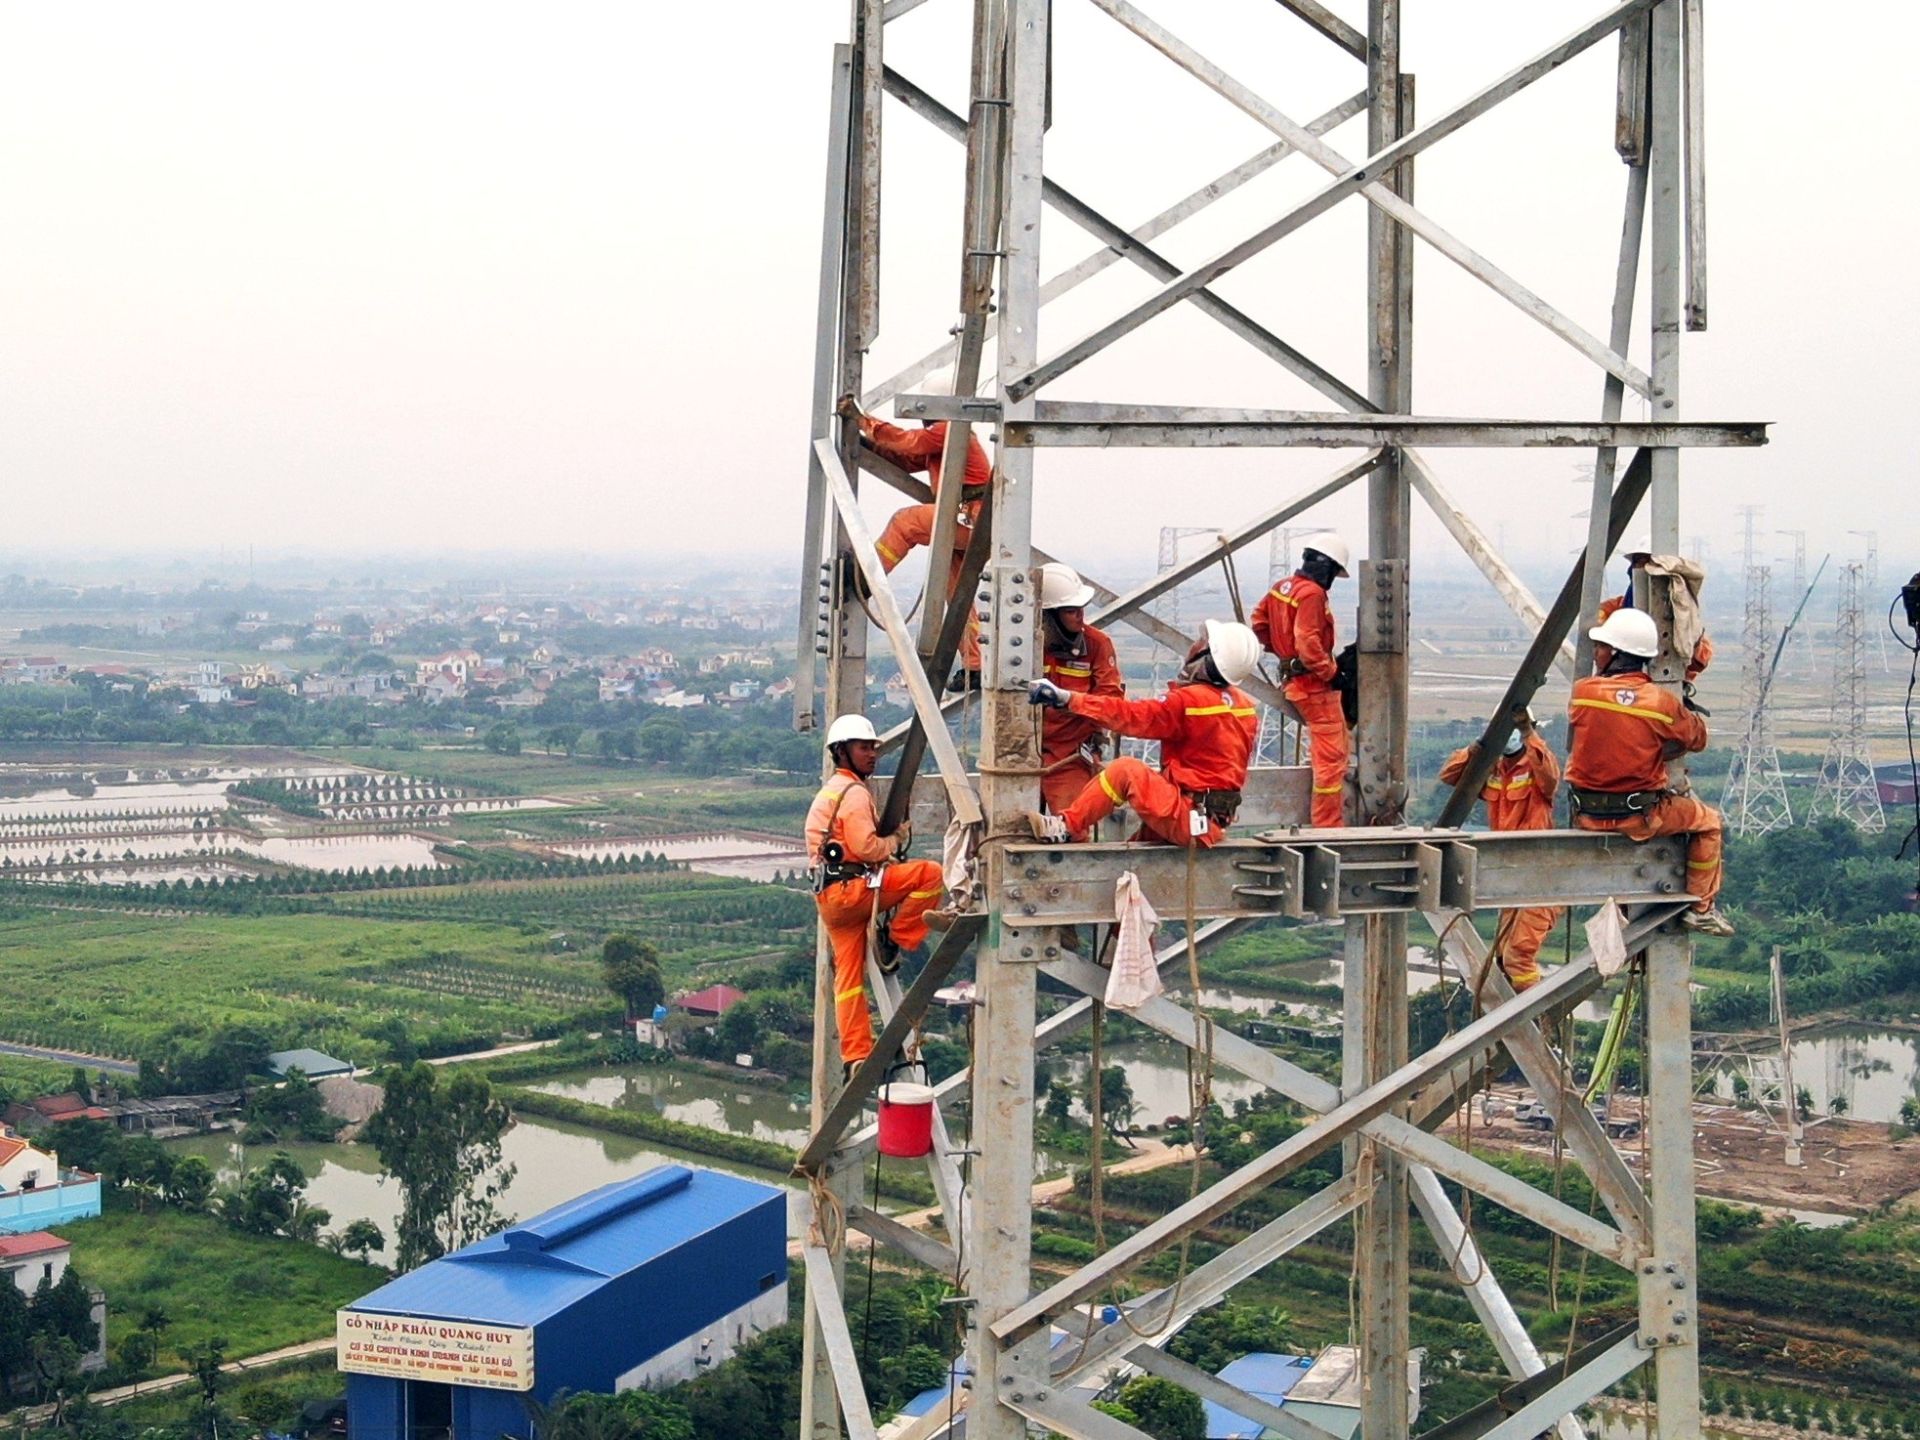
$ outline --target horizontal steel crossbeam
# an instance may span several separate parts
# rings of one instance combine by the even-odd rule
[[[1015,446],[1140,447],[1368,446],[1539,447],[1592,448],[1758,446],[1766,443],[1767,421],[1669,422],[1504,419],[1363,412],[1354,413],[1115,403],[1038,401],[1032,420],[1007,421],[1002,428],[1004,443]],[[895,414],[901,418],[998,423],[1000,404],[992,398],[907,394],[895,398]]]
[[[1193,907],[1195,918],[1322,917],[1432,909],[1518,908],[1529,906],[1656,902],[1686,893],[1682,840],[1668,836],[1637,844],[1617,834],[1579,831],[1471,832],[1452,830],[1298,829],[1227,841],[1195,855]],[[1187,903],[1187,851],[1166,845],[1104,843],[1075,845],[1035,843],[1010,845],[1007,886],[1000,898],[1004,923],[1012,929],[1112,921],[1116,883],[1125,872],[1136,875],[1149,902],[1164,916],[1185,915]]]

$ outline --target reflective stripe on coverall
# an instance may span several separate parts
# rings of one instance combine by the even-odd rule
[[[1480,793],[1487,806],[1490,828],[1496,831],[1552,829],[1553,799],[1560,780],[1560,764],[1539,734],[1528,734],[1520,754],[1498,757]],[[1516,992],[1529,988],[1542,978],[1537,959],[1539,950],[1562,913],[1560,906],[1501,910],[1494,940],[1494,953]],[[1472,757],[1470,746],[1454,752],[1438,774],[1442,784],[1455,784],[1465,772]]]
[[[1669,783],[1666,753],[1699,752],[1709,741],[1705,719],[1684,707],[1679,698],[1654,684],[1643,671],[1582,678],[1576,682],[1569,705],[1570,743],[1565,777],[1572,787],[1612,793],[1664,790]],[[1696,910],[1710,910],[1722,884],[1722,820],[1718,811],[1689,794],[1670,794],[1653,803],[1643,814],[1613,820],[1575,812],[1574,824],[1581,829],[1615,831],[1639,842],[1661,835],[1687,834],[1687,889],[1699,898]]]
[[[876,833],[877,815],[870,790],[851,771],[838,770],[814,797],[804,828],[810,864],[820,865],[822,845],[831,838],[842,845],[847,859],[875,865],[881,876],[877,889],[870,886],[870,877],[853,877],[824,887],[814,898],[833,951],[833,997],[843,1063],[863,1060],[873,1049],[873,1032],[864,989],[868,926],[877,902],[880,911],[895,910],[889,932],[902,949],[916,949],[928,936],[924,915],[939,902],[943,889],[939,864],[930,860],[889,861],[895,842]]]
[[[1097,771],[1097,762],[1079,757],[1081,747],[1099,741],[1103,733],[1099,724],[1066,710],[1048,709],[1043,713],[1041,756],[1042,768],[1041,789],[1044,808],[1053,813],[1063,813]],[[1085,626],[1080,636],[1084,641],[1083,654],[1046,649],[1043,676],[1065,692],[1121,697],[1126,691],[1110,636],[1095,627]]]
[[[1335,633],[1325,589],[1304,574],[1296,573],[1274,586],[1256,607],[1249,624],[1264,647],[1283,661],[1297,661],[1307,673],[1287,679],[1283,692],[1299,711],[1308,730],[1313,778],[1311,822],[1316,827],[1339,827],[1343,822],[1343,795],[1349,755],[1349,734],[1339,694],[1330,687],[1339,669],[1334,653]]]
[[[863,418],[862,430],[874,452],[911,473],[926,472],[929,486],[937,495],[941,481],[941,458],[948,426],[943,420],[915,430],[868,418]],[[931,544],[936,516],[935,505],[928,503],[905,507],[895,512],[875,543],[884,568],[890,573],[914,548]],[[977,499],[961,501],[948,570],[948,599],[954,598],[972,529],[983,502]],[[977,437],[970,431],[963,482],[966,486],[985,485],[991,481],[991,464]],[[971,671],[981,669],[977,616],[970,616],[962,641],[962,664]]]
[[[1157,774],[1136,758],[1121,758],[1105,766],[1061,814],[1072,836],[1083,839],[1093,825],[1125,804],[1140,817],[1142,835],[1172,845],[1210,847],[1223,838],[1225,831],[1210,819],[1203,835],[1191,836],[1192,794],[1209,790],[1241,790],[1258,736],[1257,709],[1252,699],[1236,688],[1197,684],[1172,685],[1164,699],[1149,701],[1075,693],[1068,698],[1070,711],[1118,733],[1161,741],[1161,770]]]

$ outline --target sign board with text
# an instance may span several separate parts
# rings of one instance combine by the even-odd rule
[[[336,1348],[338,1369],[342,1372],[515,1391],[529,1391],[534,1385],[533,1332],[530,1327],[461,1322],[354,1310],[337,1311]]]

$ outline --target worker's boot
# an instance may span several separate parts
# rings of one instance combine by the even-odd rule
[[[1042,812],[1026,812],[1026,819],[1034,838],[1043,842],[1068,843],[1072,838],[1062,817]]]
[[[979,692],[982,688],[981,671],[963,668],[954,672],[947,680],[945,690],[948,694]]]
[[[958,906],[950,904],[926,911],[923,917],[925,923],[930,931],[943,933],[951,929],[962,913]]]
[[[1736,933],[1733,925],[1717,905],[1704,911],[1689,909],[1680,916],[1682,927],[1697,933],[1721,937],[1731,937]]]
[[[899,970],[902,957],[901,947],[888,930],[882,928],[875,937],[875,961],[881,973],[891,975]]]

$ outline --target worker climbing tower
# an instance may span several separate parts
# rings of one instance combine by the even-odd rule
[[[1770,598],[1770,566],[1750,566],[1746,573],[1743,637],[1741,706],[1745,726],[1744,735],[1731,760],[1726,790],[1725,828],[1739,836],[1760,836],[1792,823],[1791,805],[1779,760],[1773,732],[1771,686],[1779,644],[1773,628]],[[1751,519],[1749,515],[1748,545],[1751,549]]]
[[[1863,566],[1857,562],[1841,566],[1834,638],[1828,743],[1814,796],[1808,808],[1809,820],[1829,814],[1839,816],[1865,832],[1879,833],[1886,825],[1865,736],[1865,675],[1866,651],[1861,591]]]
[[[945,1277],[966,1327],[965,1365],[906,1440],[947,1436],[962,1413],[967,1440],[1024,1440],[1033,1426],[1078,1440],[1142,1435],[1091,1404],[1107,1371],[1128,1363],[1296,1436],[1318,1427],[1166,1352],[1157,1340],[1329,1226],[1351,1226],[1362,1435],[1420,1434],[1409,1374],[1412,1232],[1426,1228],[1511,1381],[1451,1434],[1577,1439],[1577,1409],[1644,1365],[1655,1374],[1661,1440],[1700,1433],[1687,935],[1683,846],[1591,832],[1462,830],[1518,707],[1574,655],[1565,642],[1643,500],[1656,552],[1679,550],[1681,449],[1764,443],[1764,426],[1682,418],[1681,333],[1706,325],[1704,121],[1698,0],[1620,0],[1544,50],[1487,35],[1492,68],[1423,120],[1400,56],[1401,0],[1368,0],[1364,29],[1307,0],[1248,14],[1247,53],[1314,46],[1350,96],[1304,122],[1128,0],[1083,1],[1140,46],[1169,87],[1197,82],[1272,138],[1222,175],[1163,177],[1178,199],[1131,228],[1108,215],[1136,201],[1068,191],[1045,167],[1055,76],[1072,77],[1076,105],[1157,114],[1152,86],[1112,85],[1050,0],[854,0],[851,36],[834,51],[795,719],[803,730],[864,706],[870,617],[904,677],[915,713],[882,743],[900,759],[882,806],[882,831],[913,814],[918,835],[945,832],[948,885],[961,913],[919,968],[867,977],[881,1025],[870,1058],[842,1076],[827,965],[816,989],[812,1132],[796,1157],[807,1284],[801,1437],[870,1439],[874,1427],[842,1292],[849,1230]],[[1346,451],[1324,476],[1275,505],[1270,481],[1246,483],[1250,518],[1130,591],[1096,585],[1090,623],[1128,626],[1183,654],[1193,633],[1151,610],[1160,597],[1354,485],[1365,488],[1367,558],[1351,566],[1360,676],[1353,828],[1308,829],[1305,767],[1252,771],[1237,831],[1210,849],[1030,841],[1023,816],[1038,806],[1039,731],[1026,691],[1040,673],[1035,487],[1059,478],[1049,449],[1313,447]],[[1346,965],[1339,1079],[1318,1076],[1166,993],[1131,1007],[1131,1019],[1191,1051],[1197,1073],[1227,1068],[1291,1100],[1311,1117],[1296,1134],[1238,1166],[1210,1152],[1199,1106],[1191,1197],[1066,1273],[1033,1266],[1035,1052],[1097,1020],[1110,977],[1068,930],[1112,924],[1119,890],[1138,890],[1178,937],[1156,956],[1163,971],[1203,975],[1210,944],[1255,922],[1337,921]],[[1598,337],[1522,282],[1413,202],[1417,157],[1601,45],[1618,58],[1615,126],[1566,141],[1627,162],[1611,325]],[[1408,825],[1410,528],[1417,494],[1535,637],[1435,826]],[[1415,238],[1596,366],[1598,421],[1417,416],[1412,373]],[[858,487],[867,478],[924,503],[928,489],[862,444],[842,396],[916,420],[946,420],[949,476],[970,428],[995,439],[991,491],[966,543],[954,605],[930,585],[916,628],[892,591]],[[965,149],[961,234],[916,237],[957,255],[959,320],[926,351],[876,384],[864,372],[884,319],[878,258],[941,207],[881,202],[882,114],[927,124]],[[1441,479],[1440,449],[1537,445],[1593,450],[1589,543],[1554,598],[1542,605]],[[859,1178],[880,1144],[864,1107],[960,958],[975,962],[970,1065],[936,1084],[928,1166],[941,1228],[915,1231],[861,1204]],[[1366,373],[1344,376],[1215,291],[1215,283],[1330,210],[1365,206],[1365,292],[1351,319],[1365,339]],[[1619,1329],[1582,1331],[1550,1368],[1479,1250],[1448,1186],[1502,1206],[1625,1271],[1635,1299]],[[1645,989],[1646,1175],[1630,1170],[1570,1083],[1541,1026],[1611,981]],[[1594,1187],[1591,1213],[1520,1181],[1446,1138],[1439,1126],[1499,1052],[1520,1065]],[[1250,372],[1287,408],[1151,403],[1153,393],[1191,390],[1176,347],[1133,346],[1127,403],[1056,398],[1053,386],[1120,341],[1177,308],[1245,342]],[[1586,952],[1515,997],[1465,918],[1475,911],[1614,902],[1624,907],[1623,951]],[[1155,242],[1214,201],[1281,163],[1322,172],[1298,199],[1274,200],[1251,233],[1183,270]],[[1408,1043],[1408,925],[1416,912],[1441,937],[1445,964],[1482,987],[1479,1017],[1417,1055]],[[887,43],[892,25],[971,15],[966,104],[953,109]],[[982,635],[981,764],[965,768],[939,690],[971,609]],[[1144,284],[1092,331],[1053,324],[1042,307],[1115,264],[1144,272]],[[1503,413],[1526,359],[1487,367],[1477,417]],[[954,543],[961,486],[942,486],[932,553]],[[1654,682],[1677,689],[1684,670],[1660,614]],[[1643,364],[1632,358],[1642,246],[1651,280]],[[1287,710],[1282,692],[1258,674],[1241,685],[1259,704]],[[1651,420],[1621,421],[1628,391],[1652,400]],[[951,390],[915,387],[950,363]],[[1129,156],[1130,183],[1160,179]]]

